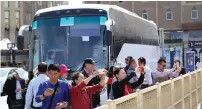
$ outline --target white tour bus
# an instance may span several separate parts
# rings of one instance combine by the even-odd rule
[[[85,58],[93,58],[96,62],[96,68],[105,68],[109,67],[110,59],[112,57],[117,57],[124,43],[128,43],[135,44],[140,47],[143,45],[152,45],[158,47],[159,41],[158,35],[157,28],[156,24],[152,21],[147,20],[140,17],[136,14],[120,7],[115,5],[89,4],[81,4],[77,5],[68,5],[52,7],[44,9],[38,10],[35,15],[31,26],[25,25],[20,28],[18,37],[17,42],[18,49],[23,49],[24,37],[23,35],[24,31],[30,31],[32,34],[29,41],[29,69],[30,71],[37,67],[38,63],[43,61],[46,62],[53,62],[56,64],[65,64],[73,70],[78,70],[80,69]]]

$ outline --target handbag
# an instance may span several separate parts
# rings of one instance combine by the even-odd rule
[[[11,102],[11,109],[23,109],[24,107],[23,99],[19,99],[21,100],[11,100],[10,104]]]

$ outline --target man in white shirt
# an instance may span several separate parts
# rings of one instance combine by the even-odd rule
[[[35,100],[36,94],[38,90],[40,84],[43,82],[47,81],[49,79],[46,74],[47,72],[47,64],[43,62],[41,62],[38,66],[38,70],[39,74],[36,78],[32,79],[28,87],[26,95],[25,108],[26,109],[30,109],[32,101],[33,99],[33,105],[34,109],[41,109],[42,103],[37,103]]]
[[[139,66],[143,66],[144,67],[145,75],[145,79],[142,85],[141,84],[141,89],[146,88],[152,85],[153,84],[152,81],[151,69],[147,66],[146,65],[146,59],[144,57],[140,57],[138,60],[138,64]]]

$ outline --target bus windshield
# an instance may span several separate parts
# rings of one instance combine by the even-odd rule
[[[79,70],[82,65],[82,62],[87,58],[92,58],[97,62],[96,66],[97,68],[101,68],[106,67],[107,62],[104,53],[102,49],[104,45],[103,44],[103,38],[106,28],[104,24],[107,20],[106,16],[96,15],[94,16],[73,16],[53,18],[39,19],[34,21],[32,25],[34,40],[34,57],[33,61],[34,61],[33,67],[35,68],[39,62],[45,62],[48,64],[65,64],[75,70]]]

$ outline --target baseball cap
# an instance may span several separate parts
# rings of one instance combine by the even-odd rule
[[[95,61],[91,58],[86,58],[84,61],[84,65],[87,64],[95,64],[97,62]]]
[[[60,74],[62,75],[68,72],[70,69],[69,70],[65,64],[61,64],[60,67]]]

